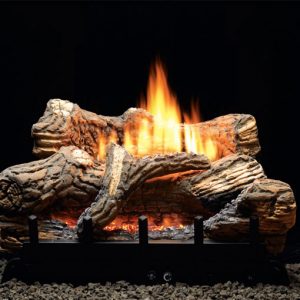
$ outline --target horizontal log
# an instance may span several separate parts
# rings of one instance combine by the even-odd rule
[[[87,215],[92,216],[93,225],[102,228],[109,224],[118,214],[127,201],[129,196],[146,180],[157,176],[161,176],[178,172],[192,170],[202,170],[210,168],[210,163],[207,157],[203,155],[198,155],[191,153],[179,153],[164,155],[158,155],[146,156],[142,158],[135,158],[131,155],[122,147],[115,144],[111,144],[107,152],[106,167],[101,189],[95,201],[81,216],[78,221],[78,234],[82,234],[83,217]]]
[[[153,116],[143,109],[130,108],[122,115],[118,117],[111,117],[103,116],[81,109],[78,105],[66,100],[56,99],[51,99],[48,103],[44,114],[32,128],[32,136],[34,139],[34,144],[33,153],[39,157],[46,157],[58,151],[61,146],[73,145],[88,152],[92,157],[97,158],[99,151],[99,139],[100,135],[106,138],[114,136],[114,141],[122,146],[124,139],[124,128],[130,127],[133,138],[137,135],[137,129],[139,121],[146,118],[150,124],[153,122]],[[202,137],[210,136],[218,148],[218,154],[221,157],[235,153],[254,156],[260,151],[255,118],[247,114],[228,114],[209,121],[191,125],[197,128],[197,130]]]
[[[72,207],[83,208],[87,207],[95,198],[101,185],[101,179],[104,172],[104,164],[92,158],[88,153],[73,146],[62,147],[59,151],[48,158],[10,167],[0,173],[0,214],[12,216],[19,215],[35,214],[44,212],[49,208],[55,205],[55,209],[62,209],[66,208],[71,209]]]
[[[152,178],[141,185],[130,197],[127,205],[123,208],[125,212],[129,212],[139,207],[145,209],[155,207],[155,202],[159,201],[160,206],[168,204],[170,212],[175,207],[181,207],[181,210],[191,213],[196,212],[208,217],[216,213],[240,193],[243,189],[251,184],[256,179],[265,177],[262,166],[252,157],[244,155],[230,155],[212,163],[210,169],[204,171],[200,171],[174,174],[158,178]],[[179,213],[176,209],[174,212]]]
[[[286,232],[295,224],[296,206],[294,196],[290,187],[286,184],[280,181],[263,178],[265,174],[261,173],[261,177],[250,184],[245,183],[246,187],[235,200],[229,203],[218,213],[206,220],[204,224],[205,235],[214,240],[225,241],[235,241],[244,240],[249,235],[249,216],[255,214],[259,216],[260,220],[260,233],[262,238],[266,243],[269,252],[275,254],[280,253],[284,246]],[[28,232],[26,218],[19,215],[15,217],[6,217],[2,215],[0,218],[0,227],[1,233],[0,246],[5,250],[13,251],[19,249],[22,241],[28,239]],[[42,219],[39,224],[40,232],[40,239],[49,239],[74,238],[74,231],[70,230],[65,226]],[[191,181],[191,178],[208,173],[215,167],[215,162],[211,169],[202,172],[202,174],[178,174],[176,180],[180,182],[173,181],[173,186],[180,186],[184,180]],[[158,178],[153,178],[150,182],[146,183],[145,186],[157,182]],[[129,205],[128,207],[133,212],[135,207]],[[250,166],[245,159],[245,166]],[[129,196],[128,203],[133,200]],[[219,166],[226,166],[224,162]],[[194,202],[200,200],[195,197]],[[222,160],[227,160],[231,157],[227,157]],[[166,178],[160,178],[160,180],[166,180]],[[239,160],[238,155],[235,159]],[[214,187],[218,188],[218,184]]]
[[[257,215],[260,221],[259,226],[259,231],[261,236],[265,241],[268,248],[269,252],[276,254],[282,252],[285,240],[285,236],[288,230],[294,226],[296,219],[296,204],[293,192],[288,184],[277,180],[262,178],[254,181],[251,185],[244,189],[238,197],[228,204],[218,213],[204,222],[204,229],[207,236],[215,240],[228,241],[234,241],[244,239],[249,235],[249,215]]]

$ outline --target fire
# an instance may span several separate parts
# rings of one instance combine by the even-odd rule
[[[50,214],[50,219],[52,220],[56,220],[62,222],[62,223],[67,225],[69,228],[73,229],[76,227],[79,216],[80,216],[84,209],[80,208],[73,208],[75,209],[71,209],[65,210],[55,211]]]
[[[167,213],[162,216],[152,215],[147,215],[148,221],[148,227],[149,231],[162,231],[169,228],[183,229],[188,221],[184,220],[182,216],[175,213]],[[108,225],[103,230],[110,231],[114,231],[121,230],[126,231],[132,234],[138,232],[138,214],[132,214],[130,215],[119,215]],[[79,217],[83,211],[83,209],[69,209],[65,211],[55,211],[50,214],[50,219],[58,221],[66,225],[71,229],[75,229]]]
[[[116,131],[112,130],[109,135],[106,135],[100,132],[100,133],[98,136],[98,152],[97,159],[99,160],[105,158],[105,153],[106,155],[105,149],[106,145],[112,142],[117,143],[118,141],[118,137]]]
[[[178,229],[183,229],[184,225],[180,222],[181,218],[179,215],[172,213],[170,214],[166,214],[159,219],[156,217],[151,215],[147,216],[148,218],[148,227],[149,231],[161,231],[171,227]],[[138,232],[138,216],[125,216],[119,215],[108,225],[103,229],[107,231],[123,230],[128,232],[132,234]]]
[[[160,153],[187,152],[193,152],[199,154],[206,154],[211,161],[218,159],[218,148],[209,132],[199,132],[199,128],[193,124],[201,122],[200,117],[199,106],[197,102],[191,102],[191,114],[184,112],[182,113],[175,94],[171,90],[168,85],[166,72],[161,62],[158,59],[150,71],[147,93],[146,98],[140,101],[139,107],[145,109],[153,115],[153,121],[146,119],[138,120],[135,124],[131,124],[124,128],[124,144],[125,149],[135,156],[139,157],[141,156]],[[110,136],[99,135],[99,142],[98,159],[103,159],[105,156],[105,146],[110,142],[117,142],[117,135],[113,131]]]
[[[209,132],[206,132],[206,137],[202,136],[197,127],[192,124],[201,123],[200,115],[199,102],[193,101],[191,103],[191,117],[186,113],[183,114],[184,122],[184,128],[185,148],[187,152],[193,152],[199,154],[205,154],[212,161],[218,159],[218,150],[212,139],[209,135]]]
[[[61,222],[65,224],[70,228],[73,229],[76,227],[77,223],[77,219],[72,217],[59,215],[51,215],[51,219],[54,220],[60,221]]]
[[[150,74],[147,95],[147,99],[140,102],[140,107],[143,108],[149,112],[154,116],[153,130],[153,134],[147,137],[151,141],[147,150],[148,154],[157,153],[182,152],[181,121],[181,115],[180,108],[175,95],[169,88],[166,75],[161,63],[157,61],[154,68],[150,69]],[[142,138],[139,133],[138,141]]]
[[[182,216],[175,213],[166,213],[163,215],[156,215],[152,214],[147,216],[148,218],[148,227],[149,231],[161,231],[171,227],[178,229],[183,229],[185,225],[191,221],[183,218]],[[103,230],[110,231],[121,230],[126,231],[132,234],[138,232],[138,219],[139,215],[135,214],[128,215],[119,215],[110,223]],[[65,210],[52,212],[49,216],[51,220],[55,220],[60,222],[66,225],[71,229],[75,229],[79,217],[83,211],[83,209],[78,209],[77,208]]]

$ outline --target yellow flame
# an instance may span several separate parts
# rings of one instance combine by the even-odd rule
[[[155,217],[151,215],[147,216],[148,218],[148,229],[152,231],[161,231],[166,229],[172,227],[179,229],[183,229],[184,225],[182,219],[180,215],[172,213],[162,216],[160,222]],[[136,233],[138,230],[138,217],[133,215],[129,217],[128,216],[118,215],[111,223],[104,228],[104,230],[111,231],[118,230],[122,230],[127,231],[131,233]]]
[[[124,129],[124,148],[136,157],[159,153],[171,153],[184,151],[207,155],[210,160],[216,160],[218,157],[218,148],[209,132],[200,132],[200,128],[193,124],[201,122],[200,118],[199,103],[195,101],[191,101],[191,109],[190,114],[182,113],[176,97],[169,87],[166,72],[161,62],[158,59],[150,71],[148,86],[146,99],[141,100],[139,106],[150,112],[153,116],[153,121],[146,119],[139,119],[133,124],[127,125]],[[115,133],[108,136],[99,135],[99,146],[98,155],[99,159],[105,158],[105,145],[110,142],[117,141],[116,131]],[[183,124],[180,122],[184,120]]]
[[[180,152],[182,147],[180,124],[181,122],[181,116],[180,109],[176,97],[168,87],[167,78],[162,65],[160,61],[157,61],[155,65],[151,68],[150,73],[147,94],[147,100],[140,103],[140,107],[145,109],[154,116],[153,131],[151,139],[152,143],[148,142],[148,153],[159,153]],[[145,139],[145,136],[139,135],[139,139]],[[141,140],[138,144],[142,144]]]
[[[144,118],[141,122],[138,133],[137,146],[137,155],[139,156],[143,156],[148,155],[151,150],[152,152],[152,144],[151,139],[148,138],[151,136],[152,136],[151,124],[149,124],[149,120],[145,119]]]
[[[111,132],[107,134],[100,132],[98,135],[98,151],[97,158],[98,160],[102,160],[105,159],[106,151],[106,147],[109,143],[113,142],[116,143],[118,142],[118,138],[117,134],[115,130],[111,130]]]

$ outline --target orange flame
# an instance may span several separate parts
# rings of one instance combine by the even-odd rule
[[[151,68],[150,72],[147,96],[147,101],[141,100],[140,107],[145,109],[154,116],[153,132],[152,136],[148,136],[152,142],[148,150],[148,154],[154,153],[158,153],[181,152],[182,148],[181,129],[180,130],[181,116],[180,109],[176,97],[168,87],[167,79],[162,65],[158,60],[154,67]]]
[[[185,146],[186,152],[193,152],[199,154],[205,154],[209,159],[213,161],[218,158],[218,149],[213,140],[210,136],[210,132],[205,132],[205,137],[200,133],[198,128],[193,124],[201,122],[200,115],[199,102],[193,101],[191,103],[191,116],[185,113],[183,114],[184,120],[184,128]]]
[[[76,227],[77,223],[77,221],[83,210],[82,208],[75,208],[71,209],[58,211],[55,211],[50,214],[50,219],[59,221],[65,224],[70,228],[74,229]]]
[[[172,214],[167,214],[161,217],[159,221],[153,216],[148,216],[148,229],[152,231],[161,231],[167,228],[173,227],[179,229],[185,228],[181,221],[181,217],[174,213],[170,213]],[[126,216],[118,215],[111,223],[104,228],[104,230],[111,231],[118,230],[122,230],[126,231],[130,233],[136,233],[138,230],[138,216],[132,216],[130,217]]]
[[[139,106],[145,109],[153,115],[153,122],[146,119],[139,120],[134,124],[127,125],[124,129],[124,148],[136,157],[159,153],[190,152],[207,155],[210,160],[216,160],[218,158],[218,148],[209,132],[200,132],[199,128],[193,124],[200,122],[199,104],[195,101],[191,102],[191,114],[182,113],[175,94],[169,89],[166,72],[161,62],[158,59],[150,71],[148,87],[146,99],[141,100]],[[117,141],[117,136],[115,132],[115,135],[106,136],[99,134],[99,142],[98,159],[103,159],[105,156],[105,147],[108,143]],[[180,123],[184,119],[184,124]]]
[[[175,213],[167,213],[162,216],[148,215],[148,229],[151,231],[161,231],[168,228],[173,227],[177,229],[183,229],[187,222],[179,215]],[[138,232],[138,215],[119,215],[108,225],[103,229],[107,231],[123,230],[128,232],[132,234]],[[76,228],[78,218],[83,211],[83,209],[69,209],[65,211],[58,211],[50,213],[50,219],[58,221],[68,226],[69,228],[74,229]]]
[[[99,160],[104,159],[106,154],[106,149],[105,151],[107,144],[108,144],[112,142],[117,144],[118,138],[116,131],[112,130],[111,130],[110,134],[106,135],[104,133],[100,132],[98,136],[98,152],[97,159]]]

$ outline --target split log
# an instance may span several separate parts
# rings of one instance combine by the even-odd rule
[[[113,136],[116,143],[122,145],[124,140],[124,128],[130,128],[133,139],[134,141],[141,120],[146,118],[150,123],[153,122],[153,115],[142,109],[131,108],[122,115],[118,117],[111,117],[103,116],[81,109],[78,105],[68,101],[59,99],[51,99],[48,103],[44,114],[32,128],[32,136],[35,142],[33,152],[39,157],[46,157],[58,151],[61,146],[73,145],[88,152],[92,157],[97,158],[99,151],[99,147],[98,143],[100,135],[107,139]],[[256,122],[253,116],[245,114],[228,114],[209,121],[191,125],[196,127],[199,133],[202,137],[209,136],[217,146],[219,157],[223,157],[232,153],[244,154],[252,156],[256,155],[260,150],[257,132]]]
[[[109,224],[115,218],[130,195],[147,179],[168,174],[191,170],[202,170],[210,168],[210,163],[207,157],[203,155],[199,155],[191,153],[178,153],[174,154],[146,156],[138,159],[134,158],[122,147],[112,143],[108,149],[105,172],[102,183],[102,187],[95,201],[81,216],[78,221],[78,234],[82,234],[82,225],[83,217],[87,215],[91,216],[93,221],[93,225],[102,228]]]
[[[251,184],[256,179],[265,177],[262,166],[252,157],[244,155],[230,155],[212,163],[211,168],[203,172],[192,172],[176,174],[148,180],[139,187],[129,198],[126,205],[123,209],[125,213],[136,211],[139,207],[141,213],[147,211],[152,212],[154,207],[158,207],[157,212],[169,212],[180,213],[185,212],[199,214],[208,217],[220,211],[224,206],[238,195],[243,189]]]
[[[101,179],[104,172],[104,165],[98,161],[93,159],[88,153],[73,146],[62,147],[58,152],[46,159],[31,162],[10,167],[0,173],[0,215],[19,216],[33,213],[37,214],[43,212],[55,204],[57,209],[66,207],[68,208],[77,207],[86,208],[95,198],[101,185]]]
[[[228,204],[218,213],[204,222],[204,229],[207,236],[215,240],[226,241],[235,241],[243,239],[249,235],[249,215],[258,215],[260,222],[259,227],[259,231],[266,243],[267,248],[270,253],[277,254],[283,251],[287,231],[294,226],[296,219],[296,204],[294,195],[289,185],[281,181],[263,178],[255,180],[250,186],[244,189],[238,197]]]

